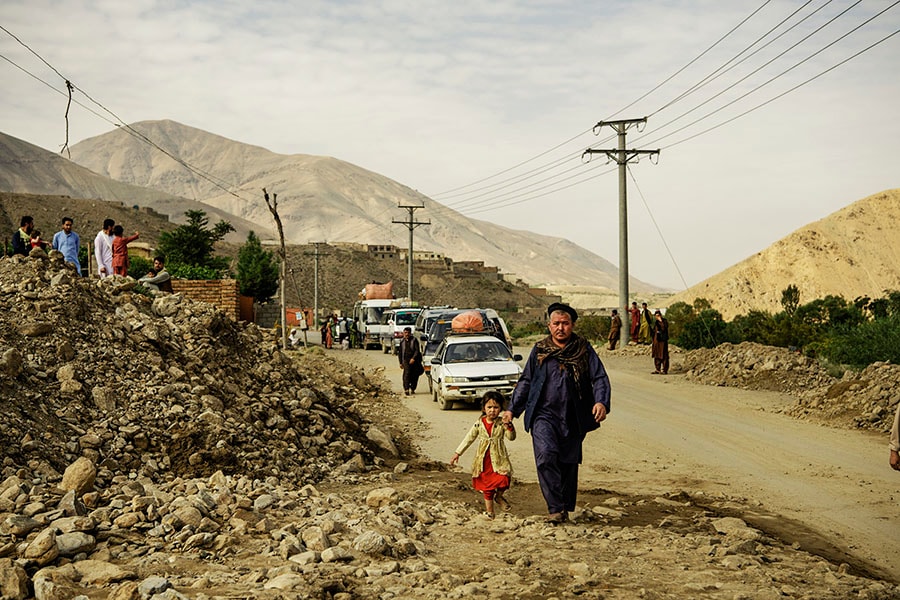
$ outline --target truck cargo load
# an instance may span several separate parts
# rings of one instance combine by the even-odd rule
[[[378,299],[393,299],[393,281],[382,284],[377,284],[373,283],[365,285],[365,299],[369,300]]]

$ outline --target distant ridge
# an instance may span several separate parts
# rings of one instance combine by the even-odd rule
[[[692,303],[695,298],[706,298],[727,320],[753,309],[775,312],[781,311],[781,292],[791,284],[798,286],[803,304],[828,295],[838,295],[850,300],[864,295],[872,298],[883,297],[886,289],[900,290],[900,189],[891,189],[863,198],[824,218],[799,229],[758,253],[670,298],[668,304],[680,301]]]
[[[171,221],[178,223],[185,222],[184,212],[188,210],[204,210],[213,224],[221,219],[228,220],[237,230],[228,236],[228,241],[243,241],[251,228],[262,234],[270,235],[271,227],[251,223],[210,205],[176,196],[165,192],[128,184],[102,176],[59,155],[14,137],[0,133],[0,191],[51,196],[67,196],[80,199],[95,199],[120,202],[127,206],[137,205],[151,208],[160,213],[168,215]]]
[[[271,216],[260,195],[263,186],[279,194],[279,208],[288,241],[299,244],[315,241],[351,242],[407,246],[408,229],[390,222],[406,215],[397,204],[424,204],[415,217],[431,220],[431,225],[415,229],[415,248],[443,254],[457,260],[480,260],[536,285],[551,283],[592,285],[616,289],[619,281],[615,265],[565,239],[509,229],[491,222],[471,219],[449,209],[402,184],[352,164],[331,157],[277,154],[258,146],[241,143],[169,120],[139,122],[130,126],[189,163],[229,183],[241,199],[225,192],[120,129],[78,143],[71,148],[73,160],[93,171],[120,181],[182,197],[191,197],[260,225],[271,223]],[[630,285],[637,293],[651,293],[661,289],[633,278]]]

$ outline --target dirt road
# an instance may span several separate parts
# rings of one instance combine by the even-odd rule
[[[760,511],[742,515],[757,526],[809,550],[870,569],[875,574],[897,582],[900,578],[900,479],[887,465],[887,438],[867,432],[832,429],[776,413],[794,400],[784,395],[691,384],[678,375],[651,377],[648,358],[604,355],[613,390],[612,413],[600,431],[587,436],[580,482],[581,489],[604,488],[626,493],[659,493],[677,490],[744,497]],[[417,441],[423,453],[436,460],[448,461],[462,436],[480,414],[474,407],[442,412],[432,400],[423,377],[417,395],[404,399],[405,405],[418,412],[428,427],[426,436]],[[517,420],[520,438],[509,445],[516,476],[525,481],[536,481],[530,439]],[[397,392],[402,389],[396,357],[356,350],[341,354],[359,367],[384,367]],[[527,347],[515,351],[527,356]]]

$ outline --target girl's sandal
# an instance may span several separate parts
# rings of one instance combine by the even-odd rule
[[[488,512],[486,511],[482,514],[488,519],[493,520],[494,518],[494,513]]]
[[[501,509],[505,512],[509,512],[511,509],[511,505],[507,499],[500,497],[502,498],[494,498],[494,502],[499,505]]]

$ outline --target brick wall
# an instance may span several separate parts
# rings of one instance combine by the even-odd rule
[[[239,320],[240,310],[238,281],[233,279],[217,280],[194,280],[172,279],[173,291],[195,300],[213,304],[235,320]]]

